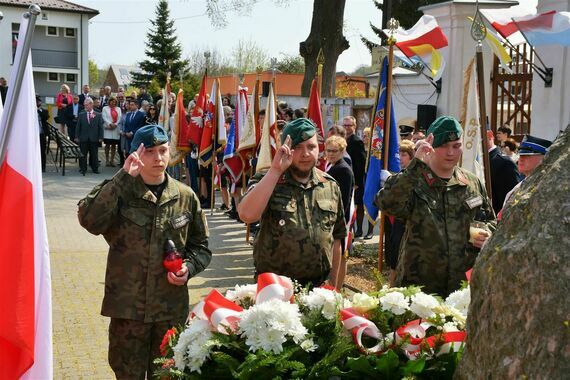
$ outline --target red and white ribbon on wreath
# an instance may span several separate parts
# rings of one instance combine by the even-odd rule
[[[279,299],[283,301],[291,301],[294,293],[292,281],[287,277],[278,275],[273,273],[263,273],[258,275],[257,282],[257,286],[256,303],[259,304],[274,299]]]
[[[453,348],[453,352],[457,352],[465,342],[467,335],[465,331],[454,331],[435,336],[428,337],[426,340],[427,344],[433,349],[437,343],[442,343],[437,352],[436,356],[449,353]]]
[[[353,308],[347,308],[340,311],[342,324],[345,328],[351,331],[356,345],[362,350],[367,353],[377,353],[383,350],[383,337],[379,329],[374,323],[363,316]],[[368,348],[363,345],[362,340],[362,335],[365,335],[377,339],[379,342],[375,346]]]
[[[192,311],[193,314],[200,319],[209,321],[213,328],[222,333],[227,333],[226,328],[236,331],[237,327],[243,308],[226,298],[216,290],[214,289],[201,302],[196,305]]]
[[[420,321],[420,318],[407,323],[396,330],[396,343],[400,343],[406,339],[409,339],[409,343],[402,344],[402,348],[410,359],[416,359],[421,350],[421,343],[425,338],[427,329],[433,325],[429,323]]]

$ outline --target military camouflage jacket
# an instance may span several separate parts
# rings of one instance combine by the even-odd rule
[[[397,268],[397,285],[424,285],[424,292],[437,293],[444,296],[460,287],[460,282],[465,279],[465,272],[473,266],[479,250],[468,242],[470,223],[475,220],[485,222],[488,229],[494,231],[496,224],[494,212],[485,190],[478,178],[466,170],[456,167],[452,176],[447,182],[441,179],[423,162],[414,158],[405,171],[388,178],[384,188],[377,194],[375,202],[379,208],[389,214],[406,221],[406,228],[401,242]]]
[[[94,188],[91,193],[79,202],[78,216],[80,224],[91,233],[97,235],[102,234],[110,246],[108,254],[102,314],[110,317],[152,322],[184,318],[188,314],[189,302],[188,290],[186,286],[174,286],[167,281],[167,272],[162,264],[165,241],[169,239],[173,241],[178,250],[185,256],[190,278],[203,270],[210,264],[211,256],[207,241],[208,233],[205,217],[197,197],[190,188],[167,175],[167,184],[158,203],[155,196],[147,187],[140,176],[134,178],[121,169],[111,180],[107,180]]]
[[[340,190],[334,179],[329,175],[317,169],[313,169],[312,177],[306,185],[296,182],[287,170],[278,181],[260,221],[260,229],[255,238],[253,252],[255,269],[258,273],[271,272],[287,276],[302,282],[319,279],[326,280],[331,269],[333,240],[346,238],[347,233]],[[265,173],[257,173],[250,181],[248,187],[248,192],[260,181]]]

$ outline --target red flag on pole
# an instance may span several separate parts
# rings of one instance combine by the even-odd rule
[[[326,162],[324,153],[325,149],[325,142],[321,108],[320,102],[320,98],[318,92],[318,88],[316,79],[314,79],[312,83],[308,107],[307,116],[316,126],[317,130],[317,134],[319,150],[319,160],[317,164],[317,168],[321,170],[325,171]]]
[[[200,147],[203,130],[204,122],[204,114],[206,107],[206,82],[207,76],[204,74],[199,94],[196,104],[191,113],[191,117],[188,128],[181,130],[179,138],[179,144],[188,144],[187,147],[191,143]]]
[[[50,263],[43,202],[41,164],[39,142],[39,125],[36,107],[31,58],[30,52],[23,52],[19,43],[10,78],[16,78],[19,65],[26,65],[20,89],[13,102],[9,100],[0,123],[0,132],[8,128],[7,112],[12,107],[11,131],[6,141],[1,142],[6,149],[6,156],[0,167],[0,229],[4,238],[0,240],[0,277],[4,284],[0,289],[0,379],[49,379],[53,378],[52,329]],[[19,41],[24,41],[29,19],[23,18],[20,25]],[[11,99],[15,87],[11,86],[7,99]],[[24,53],[28,58],[20,60]]]

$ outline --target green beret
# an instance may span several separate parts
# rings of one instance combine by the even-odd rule
[[[462,134],[462,129],[460,123],[454,118],[450,116],[439,116],[430,126],[427,131],[427,135],[433,134],[434,139],[432,145],[435,148],[440,146],[448,142],[453,141],[459,140]]]
[[[286,125],[282,132],[281,139],[281,143],[283,144],[288,136],[290,136],[292,141],[291,148],[304,141],[308,140],[316,134],[316,128],[312,121],[306,118],[299,118],[294,120],[293,120]]]
[[[168,142],[168,137],[166,132],[162,126],[156,125],[146,125],[138,130],[134,135],[131,145],[130,153],[135,152],[139,147],[142,142],[145,148],[149,148],[154,146],[161,145]]]

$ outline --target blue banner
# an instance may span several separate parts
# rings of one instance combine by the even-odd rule
[[[369,155],[369,159],[364,192],[364,206],[370,221],[374,224],[377,218],[379,210],[374,203],[375,196],[381,188],[380,183],[380,177],[381,171],[384,167],[383,163],[385,146],[384,141],[384,119],[387,93],[386,90],[388,71],[388,59],[386,56],[383,61],[381,73],[380,92],[378,103],[374,117],[373,130],[371,134],[371,145]],[[394,108],[392,102],[391,109],[389,143],[389,152],[387,170],[393,173],[400,172],[399,146],[398,137],[398,129],[395,120]]]

